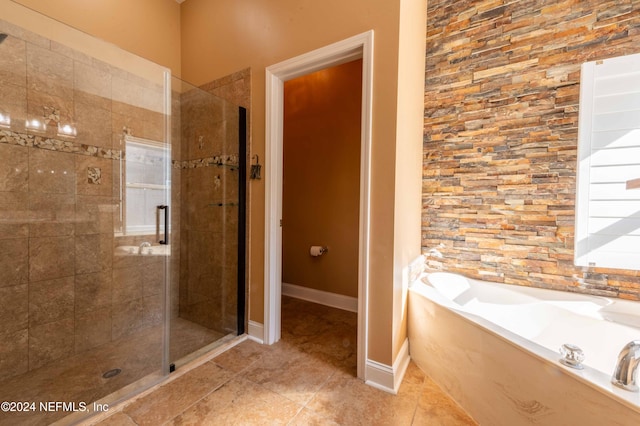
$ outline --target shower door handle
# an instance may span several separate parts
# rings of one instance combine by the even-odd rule
[[[168,215],[169,207],[166,205],[158,205],[156,212],[156,237],[158,240],[159,244],[165,245],[169,245],[168,238]],[[162,240],[159,239],[160,229],[160,211],[164,209],[164,239]]]

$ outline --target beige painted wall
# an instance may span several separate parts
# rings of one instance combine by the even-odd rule
[[[358,263],[360,180],[361,109],[362,91],[362,59],[323,70],[285,82],[284,88],[283,209],[283,282],[352,297],[358,297]],[[319,257],[309,256],[310,245],[328,246],[330,251]]]
[[[424,57],[426,0],[332,0],[304,3],[297,0],[282,0],[276,4],[268,0],[251,0],[240,2],[233,0],[188,0],[178,7],[174,0],[114,0],[95,2],[79,0],[19,0],[21,3],[137,54],[166,66],[189,82],[200,85],[245,68],[252,69],[251,136],[251,155],[257,154],[264,158],[265,136],[265,67],[372,29],[375,33],[371,170],[371,201],[369,269],[369,358],[385,364],[392,363],[406,337],[406,266],[419,252],[420,223],[414,223],[420,212],[415,205],[420,196],[414,194],[421,181],[414,182],[414,151],[418,152],[422,143],[422,95],[424,91],[424,65],[419,63]],[[262,323],[264,315],[264,225],[265,179],[250,181],[249,314],[251,320]],[[413,106],[414,98],[420,95],[420,103]],[[399,106],[400,102],[412,102],[411,106]],[[265,164],[264,174],[269,173],[269,165]]]
[[[409,258],[419,255],[420,222],[413,220],[420,215],[419,204],[420,163],[398,163],[415,151],[419,161],[422,136],[422,116],[413,113],[422,110],[423,79],[424,65],[416,64],[399,50],[401,35],[409,44],[402,52],[411,52],[423,61],[426,15],[426,2],[422,0],[331,0],[316,2],[254,0],[242,2],[231,0],[190,0],[182,4],[182,66],[184,78],[198,85],[249,66],[252,70],[251,153],[264,158],[265,136],[265,67],[372,29],[375,33],[371,183],[369,318],[368,354],[370,359],[386,364],[393,363],[401,344],[406,339],[406,323],[402,276]],[[264,315],[264,236],[265,180],[253,181],[250,187],[250,320],[262,323]],[[407,95],[407,87],[420,95],[420,101],[408,108],[414,112],[407,114],[398,110],[399,97],[414,102],[413,97]],[[399,75],[414,66],[418,67],[402,78],[403,91],[399,92]],[[395,217],[394,211],[412,217],[407,223]],[[413,174],[407,171],[396,174],[396,166],[417,169]],[[407,29],[400,30],[401,8],[403,24]],[[399,196],[408,187],[411,195]],[[269,174],[269,164],[265,164],[265,174]],[[401,259],[393,260],[398,253],[402,255]],[[409,34],[418,40],[409,40]]]
[[[76,0],[13,0],[16,2],[64,23],[147,59],[170,68],[174,75],[180,76],[180,5],[174,0],[102,0],[98,1]]]

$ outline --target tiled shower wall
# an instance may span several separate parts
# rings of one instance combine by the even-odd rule
[[[225,333],[236,330],[238,243],[239,172],[238,143],[238,107],[201,89],[194,88],[181,94],[180,100],[181,132],[181,161],[173,167],[179,169],[181,183],[181,192],[179,316],[214,330]]]
[[[120,166],[123,131],[142,137],[162,141],[164,137],[164,117],[161,112],[163,88],[131,74],[0,20],[0,32],[10,34],[0,46],[0,113],[10,117],[10,125],[0,126],[0,300],[0,381],[95,347],[159,323],[162,318],[162,259],[116,256],[113,248],[122,243],[115,233],[120,223]],[[45,131],[30,131],[25,124],[34,118],[48,126]],[[78,134],[72,137],[59,134],[58,127],[66,124],[75,127]],[[148,108],[138,102],[141,98],[153,106]]]
[[[584,62],[640,52],[640,7],[635,0],[599,1],[562,0],[553,2],[540,0],[514,1],[429,0],[428,5],[424,138],[422,243],[429,268],[459,272],[472,277],[504,283],[580,292],[640,300],[640,279],[634,271],[574,267],[573,260],[575,192],[580,65]]]

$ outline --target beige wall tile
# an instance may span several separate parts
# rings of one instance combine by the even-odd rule
[[[29,284],[29,326],[32,327],[68,318],[72,318],[74,313],[74,277],[66,277],[53,280],[41,281]]]
[[[28,260],[28,238],[20,238],[18,239],[4,239],[0,240],[0,287],[15,285],[27,282],[29,269]]]
[[[73,61],[64,56],[46,49],[28,43],[26,51],[27,62],[26,66],[27,74],[27,81],[29,89],[50,94],[59,98],[66,99],[72,99],[73,91]]]
[[[109,342],[111,338],[112,325],[111,320],[111,310],[109,306],[101,309],[86,312],[75,316],[75,352],[78,353]]]
[[[80,235],[75,237],[75,274],[83,274],[108,270],[112,268],[112,256],[113,238],[111,234],[90,234],[86,235]]]
[[[70,318],[34,327],[29,328],[29,369],[32,370],[58,359],[65,358],[73,354],[74,346],[74,318]]]
[[[127,268],[113,270],[113,287],[112,300],[114,304],[117,304],[141,298],[143,295],[143,281],[144,277],[141,265]],[[139,260],[138,256],[134,258]]]
[[[0,84],[0,112],[4,115],[9,114],[11,122],[10,128],[15,131],[24,131],[25,120],[27,119],[27,90],[25,86],[20,86],[9,84]]]
[[[103,307],[110,307],[112,300],[112,271],[109,270],[104,272],[75,275],[75,310],[76,314],[82,314]]]
[[[28,331],[25,327],[24,329],[12,332],[4,333],[0,333],[0,380],[19,375],[28,371]]]
[[[23,147],[0,144],[0,158],[4,159],[0,163],[0,191],[13,191],[24,192],[27,190],[29,163],[27,150]]]
[[[113,164],[114,160],[107,159],[89,156],[77,156],[75,169],[76,173],[77,190],[77,194],[82,195],[105,196],[113,196]],[[89,169],[95,170],[99,169],[100,177],[99,181],[89,179]]]
[[[28,286],[25,284],[20,285],[3,287],[0,288],[0,301],[2,301],[2,307],[0,310],[0,333],[4,334],[17,331],[28,327],[29,321]]]
[[[77,140],[85,144],[112,149],[112,134],[111,111],[103,107],[88,103],[85,98],[85,102],[79,102],[77,99],[74,104],[74,121],[77,131]]]
[[[103,66],[97,67],[91,66],[86,62],[91,59],[89,58],[84,61],[75,61],[74,64],[73,80],[75,90],[106,99],[111,99],[112,91],[111,92],[112,76],[105,64]]]
[[[14,36],[8,36],[0,45],[0,80],[3,84],[1,85],[10,84],[25,87],[27,82],[26,75],[26,42]]]
[[[141,329],[144,324],[144,307],[142,298],[141,298],[119,303],[114,303],[112,307],[112,340],[131,334]]]
[[[29,188],[31,193],[75,194],[75,187],[76,181],[75,170],[75,155],[73,154],[34,148],[29,148]]]
[[[29,238],[29,281],[38,281],[70,276],[74,275],[75,266],[75,246],[73,237],[49,237],[45,238]]]

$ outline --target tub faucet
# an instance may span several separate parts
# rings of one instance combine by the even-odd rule
[[[613,376],[611,381],[615,385],[629,391],[638,392],[639,388],[637,384],[638,378],[638,368],[640,364],[640,340],[635,340],[628,343],[620,352]]]
[[[151,243],[147,242],[142,242],[139,247],[138,254],[143,254],[143,249],[146,247],[151,247]]]

